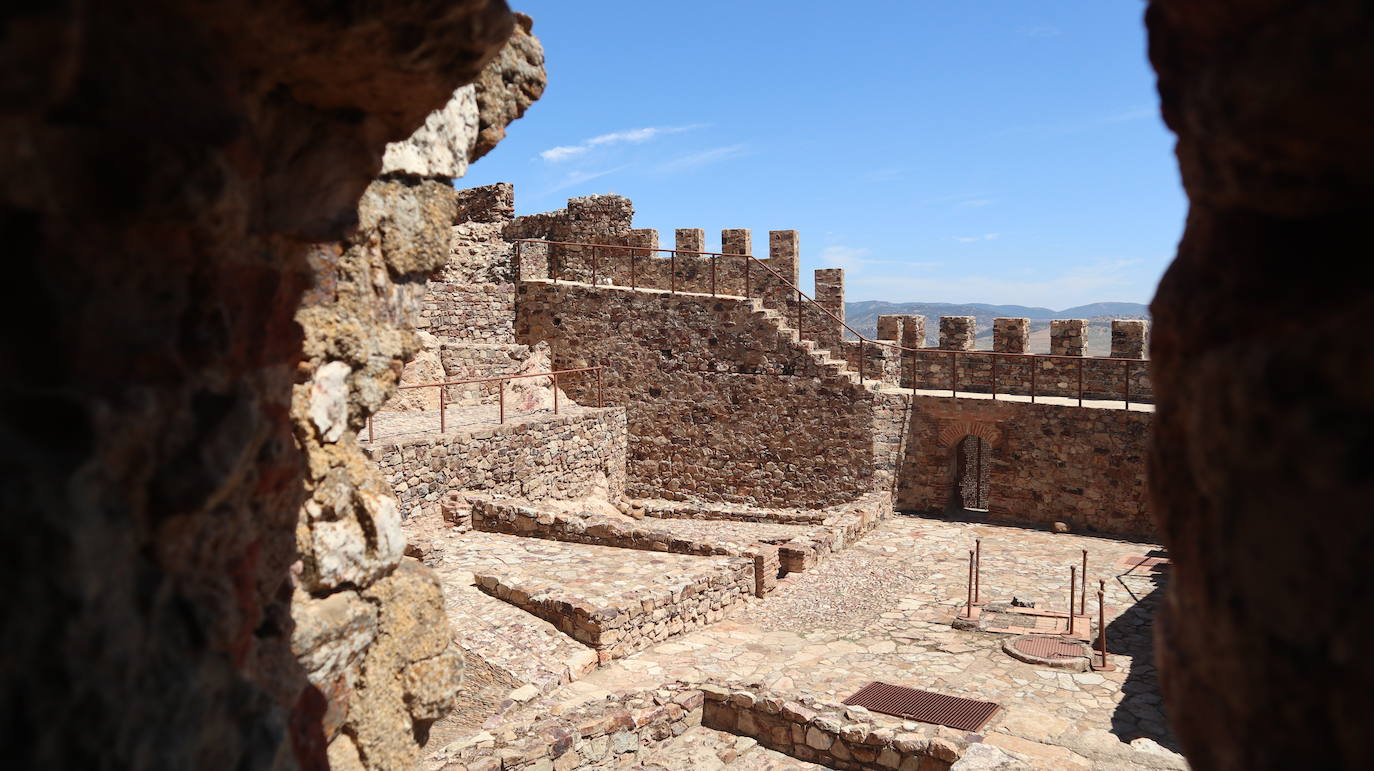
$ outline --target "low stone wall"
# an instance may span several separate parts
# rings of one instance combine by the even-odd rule
[[[709,542],[682,538],[665,531],[633,525],[604,516],[582,516],[558,512],[540,511],[511,502],[476,496],[469,496],[472,528],[481,531],[632,549],[704,556],[732,556],[749,558],[753,566],[755,596],[762,597],[776,587],[780,566],[779,547],[772,544],[731,542]]]
[[[1079,392],[1079,371],[1081,362],[1084,399],[1123,399],[1127,394],[1127,370],[1129,366],[1129,395],[1132,403],[1147,403],[1153,400],[1148,359],[1135,360],[1129,364],[1095,357],[1068,359],[994,357],[961,353],[953,363],[949,352],[931,351],[906,355],[902,365],[902,386],[930,390],[949,390],[953,384],[962,392],[991,393],[995,374],[997,394],[1030,395],[1033,389],[1038,396],[1077,397]]]
[[[754,592],[754,560],[742,557],[728,557],[720,568],[703,571],[689,580],[670,587],[658,586],[644,592],[627,592],[598,607],[584,601],[572,599],[554,589],[512,586],[499,576],[474,573],[476,583],[483,591],[545,620],[574,639],[596,649],[601,663],[626,656],[672,637],[722,620],[733,607]]]
[[[614,695],[613,699],[592,701],[568,711],[558,710],[559,704],[550,698],[534,704],[530,709],[445,747],[437,759],[447,762],[446,771],[495,771],[604,768],[633,766],[641,753],[702,723],[704,696],[700,690],[679,684],[669,684],[662,688]]]
[[[1145,446],[1154,415],[1149,412],[916,395],[913,399],[910,433],[898,486],[897,509],[925,513],[942,513],[950,502],[955,480],[950,454],[964,436],[975,435],[987,442],[988,515],[994,519],[1038,525],[1065,522],[1074,528],[1155,539],[1158,535],[1145,498]]]
[[[397,493],[403,519],[416,515],[420,507],[434,506],[449,491],[487,492],[535,500],[599,495],[616,501],[625,494],[626,424],[625,409],[571,406],[558,415],[544,412],[508,417],[506,424],[486,424],[452,430],[445,434],[424,434],[394,442],[381,441],[363,446]]]
[[[743,507],[726,508],[707,504],[686,501],[640,500],[639,504],[643,506],[646,516],[654,518],[752,522],[770,522],[800,525],[824,523],[827,515],[821,510],[758,509]]]
[[[886,518],[891,513],[891,497],[886,494],[872,494],[860,500],[826,510],[814,529],[807,534],[779,542],[767,541],[695,540],[653,527],[651,523],[632,524],[604,516],[587,516],[536,510],[513,501],[484,496],[467,496],[472,528],[482,531],[641,550],[705,556],[721,555],[747,558],[753,563],[754,595],[761,598],[773,590],[782,575],[811,569],[832,554],[845,548]]]
[[[787,699],[760,687],[726,687],[703,683],[704,705],[702,723],[705,727],[754,738],[763,746],[801,760],[833,768],[872,771],[941,771],[948,768],[961,757],[968,745],[957,732],[937,726],[898,722],[895,718],[877,719],[868,710],[809,699]]]

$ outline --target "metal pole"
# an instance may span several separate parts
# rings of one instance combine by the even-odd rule
[[[1125,393],[1124,397],[1125,405],[1124,409],[1129,410],[1130,406],[1130,377],[1131,361],[1127,359],[1124,363],[1125,374],[1124,377],[1124,387]]]
[[[973,604],[980,604],[981,576],[981,539],[975,539],[975,562],[974,583]]]
[[[1114,665],[1109,664],[1107,658],[1105,611],[1105,581],[1100,579],[1097,594],[1099,602],[1099,641],[1100,663],[1092,668],[1101,671],[1111,671],[1115,669]]]
[[[555,260],[556,251],[556,247],[552,246],[548,246],[548,259],[552,266],[553,277],[554,283],[558,283],[561,264],[561,260]]]
[[[1081,407],[1083,402],[1083,359],[1079,357],[1078,364],[1078,406]]]
[[[973,608],[973,590],[975,566],[975,556],[973,550],[969,550],[969,567],[968,590],[968,602],[966,608],[966,618],[972,618]]]
[[[676,257],[677,251],[672,251],[670,258],[670,293],[675,295],[676,289]]]
[[[444,386],[440,386],[440,423],[441,433],[446,433],[446,389]]]
[[[504,387],[506,380],[498,381],[499,407],[499,423],[504,423],[505,408]]]
[[[992,400],[996,400],[997,392],[997,362],[999,357],[994,355],[992,358],[992,372],[991,377],[992,381],[991,386],[992,396]]]
[[[710,257],[710,262],[711,272],[710,277],[711,295],[716,297],[716,275],[717,255],[713,254]]]
[[[865,363],[866,359],[865,354],[865,340],[860,339],[859,344],[859,373],[861,386],[865,381]]]
[[[1035,404],[1036,396],[1036,382],[1038,366],[1038,359],[1033,355],[1030,360],[1031,364],[1031,403]]]
[[[599,408],[604,407],[604,403],[602,385],[602,366],[598,366],[596,370],[596,380],[598,403]]]
[[[1069,596],[1068,613],[1068,630],[1067,634],[1073,635],[1075,631],[1075,619],[1074,606],[1077,592],[1076,581],[1076,566],[1071,566],[1071,584]]]
[[[1086,608],[1087,582],[1086,578],[1088,567],[1088,553],[1087,549],[1082,549],[1082,584],[1079,611],[1081,615],[1086,615]]]
[[[957,398],[957,386],[958,382],[957,377],[957,351],[951,351],[950,354],[951,378],[951,385],[952,397]]]
[[[799,340],[804,337],[803,330],[803,322],[802,318],[803,308],[803,302],[801,290],[797,289],[797,325],[799,336]]]
[[[751,296],[750,275],[750,270],[752,257],[747,254],[744,258],[745,269],[744,272],[744,296],[747,298]]]
[[[631,259],[630,273],[631,281],[631,288],[633,289],[637,288],[636,273],[636,264],[637,250],[632,249],[630,257]]]
[[[553,411],[555,415],[558,414],[559,401],[558,396],[559,391],[557,374],[551,375],[553,391]]]
[[[597,285],[598,261],[597,259],[598,247],[592,246],[591,250],[592,254],[591,265],[591,283],[593,286]]]

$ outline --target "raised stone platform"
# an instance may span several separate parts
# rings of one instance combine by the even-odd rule
[[[754,592],[754,568],[752,560],[730,556],[702,557],[527,538],[474,531],[464,537],[459,548],[482,590],[547,621],[571,637],[596,649],[601,661],[620,657],[677,634],[724,619],[727,611]]]

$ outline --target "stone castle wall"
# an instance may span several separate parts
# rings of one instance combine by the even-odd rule
[[[628,492],[637,497],[687,498],[766,506],[824,506],[854,500],[881,483],[875,473],[891,462],[875,458],[875,396],[795,343],[748,300],[663,294],[526,280],[520,285],[518,334],[522,342],[548,341],[557,368],[605,364],[604,389],[606,403],[626,406],[630,437]],[[571,383],[568,394],[581,401],[591,395]]]
[[[974,434],[985,441],[989,515],[995,519],[1045,525],[1062,520],[1076,529],[1155,538],[1155,525],[1146,505],[1144,454],[1153,413],[1001,401],[962,399],[918,395],[913,398],[912,421],[898,487],[898,510],[937,513],[946,509],[955,493],[953,453],[962,437]]]
[[[505,424],[489,424],[455,429],[445,434],[427,434],[400,441],[382,441],[364,446],[398,496],[403,521],[420,515],[424,509],[437,508],[442,497],[452,491],[484,492],[536,501],[552,498],[576,498],[595,495],[618,501],[625,491],[626,445],[625,409],[621,408],[566,407],[556,416],[546,412],[508,417]]]

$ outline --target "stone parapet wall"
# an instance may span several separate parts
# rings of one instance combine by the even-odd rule
[[[1044,526],[1064,521],[1075,529],[1150,538],[1158,537],[1145,498],[1145,445],[1155,415],[1150,412],[1103,409],[918,395],[913,397],[912,416],[897,498],[898,510],[932,513],[944,512],[953,494],[954,478],[951,452],[965,435],[976,435],[987,443],[988,516],[1000,520]]]
[[[1031,395],[1076,398],[1079,394],[1079,371],[1081,366],[1084,399],[1123,399],[1126,394],[1127,370],[1129,366],[1129,395],[1132,402],[1147,403],[1153,400],[1149,360],[1137,360],[1129,364],[1096,357],[1079,357],[1071,359],[1026,356],[1022,358],[981,356],[973,352],[952,357],[948,352],[930,351],[907,355],[902,365],[902,384],[925,390],[948,390],[955,384],[960,392],[992,393],[995,375],[997,394]]]
[[[509,416],[506,423],[463,427],[444,434],[424,434],[399,441],[363,445],[397,495],[403,520],[417,515],[422,508],[433,506],[450,491],[486,492],[535,500],[598,495],[617,501],[625,492],[626,426],[624,409],[569,406],[558,416],[548,412]]]
[[[858,385],[836,365],[828,365],[778,327],[752,300],[640,292],[576,284],[527,281],[520,286],[518,335],[522,342],[548,341],[556,369],[605,364],[604,395],[607,403],[627,405],[630,442],[628,491],[636,497],[704,500],[763,506],[826,506],[851,501],[876,488],[873,432],[874,394]],[[568,393],[581,402],[592,395],[570,383]]]
[[[703,726],[756,739],[761,745],[790,756],[830,768],[870,771],[942,771],[958,760],[969,746],[963,734],[940,726],[912,723],[874,714],[865,709],[804,697],[791,699],[760,686],[702,684],[704,701]]]
[[[1051,347],[1050,354],[1058,356],[1072,356],[1077,357],[1084,356],[1086,351],[1086,335],[1087,321],[1083,319],[1057,319],[1051,321],[1050,329]]]

